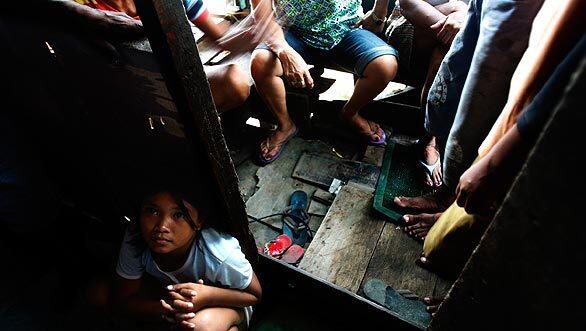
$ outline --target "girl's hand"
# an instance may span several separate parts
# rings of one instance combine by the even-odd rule
[[[210,304],[209,287],[203,284],[203,280],[199,279],[197,283],[187,283],[172,285],[168,287],[170,297],[173,300],[170,306],[177,311],[184,314],[193,313],[198,311]],[[183,319],[192,318],[192,317],[183,316]]]
[[[283,74],[290,85],[296,88],[313,88],[314,84],[313,80],[309,72],[308,66],[304,59],[291,47],[287,46],[280,50],[277,55],[282,64]]]

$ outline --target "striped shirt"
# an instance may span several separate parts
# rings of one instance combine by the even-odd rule
[[[185,8],[187,17],[191,21],[195,24],[200,20],[204,20],[209,14],[206,6],[203,0],[183,0],[183,4]],[[120,12],[121,10],[112,6],[109,1],[105,0],[74,0],[77,2],[91,7],[97,9],[101,10],[114,11]],[[139,17],[135,15],[134,19],[139,19]]]

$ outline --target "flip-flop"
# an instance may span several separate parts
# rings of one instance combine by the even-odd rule
[[[274,239],[269,242],[265,244],[264,253],[277,258],[281,256],[285,251],[291,247],[292,241],[290,237],[284,234],[281,234]]]
[[[430,179],[432,183],[433,184],[429,187],[437,187],[441,186],[442,182],[440,179],[440,185],[436,186],[433,182],[433,173],[439,166],[441,171],[441,157],[440,152],[436,149],[434,147],[435,153],[436,151],[437,158],[436,162],[430,165],[426,163],[422,160],[418,160],[418,164]],[[422,147],[425,148],[426,146]]]
[[[367,122],[371,131],[371,133],[367,133],[363,132],[362,133],[367,139],[367,144],[373,146],[380,146],[385,144],[386,142],[387,137],[385,132],[379,125],[369,120],[367,120]],[[373,140],[373,134],[377,134],[379,138],[375,140],[374,138]],[[373,130],[373,126],[372,123],[374,123],[376,131]],[[380,129],[380,133],[379,135],[379,131]]]
[[[426,309],[426,304],[422,301],[414,298],[412,299],[407,298],[379,279],[370,279],[365,284],[363,290],[364,293],[367,298],[377,303],[398,314],[406,320],[424,329],[428,326],[431,320],[431,316]]]
[[[307,221],[308,223],[309,216],[306,211],[308,206],[308,196],[303,190],[297,190],[292,193],[290,200],[290,205],[287,209],[283,218],[283,233],[287,235],[292,239],[294,244],[301,246],[304,246],[310,236],[310,231]]]
[[[299,262],[305,251],[301,246],[295,244],[295,245],[290,246],[281,257],[281,260],[289,264],[295,264]]]
[[[257,156],[259,161],[262,166],[267,165],[273,162],[280,156],[285,145],[293,138],[298,134],[299,130],[296,126],[295,131],[284,140],[278,143],[271,147],[270,140],[270,136],[265,139],[267,140],[262,141],[259,147]],[[264,142],[268,150],[272,149],[272,147],[277,147],[278,151],[273,157],[269,158],[265,158],[262,154],[262,145]]]

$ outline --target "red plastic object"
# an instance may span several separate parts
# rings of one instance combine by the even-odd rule
[[[264,252],[269,255],[273,257],[280,257],[290,246],[291,248],[292,241],[290,237],[284,234],[281,234],[274,239],[269,242],[265,246]]]
[[[281,261],[282,260],[287,263],[291,264],[295,264],[300,260],[304,253],[304,248],[298,245],[293,245],[289,248],[285,252],[281,257]]]

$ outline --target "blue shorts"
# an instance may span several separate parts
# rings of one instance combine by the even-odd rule
[[[340,42],[330,50],[325,50],[312,47],[301,40],[294,31],[288,30],[285,33],[285,38],[288,44],[296,51],[300,54],[307,63],[315,65],[323,65],[332,62],[348,71],[356,74],[362,76],[366,67],[370,62],[379,57],[385,55],[392,55],[398,58],[398,52],[373,33],[367,30],[359,28],[348,32]],[[257,49],[269,49],[265,43],[258,45]]]

